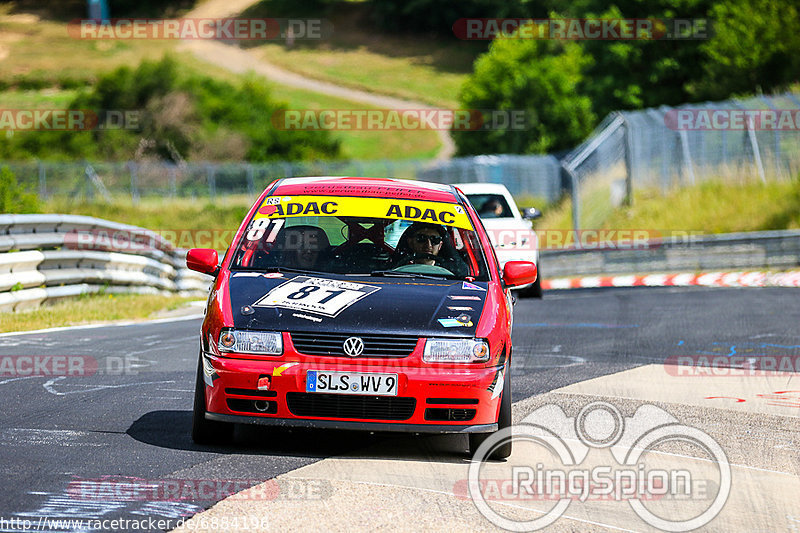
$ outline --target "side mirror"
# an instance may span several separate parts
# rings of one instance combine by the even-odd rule
[[[187,252],[186,261],[188,268],[202,273],[214,276],[218,273],[218,255],[217,251],[213,249],[195,248],[196,249],[191,249]]]
[[[529,220],[533,220],[541,217],[543,213],[534,207],[529,208],[525,208],[522,214],[523,219]]]
[[[533,262],[523,261],[509,261],[505,263],[503,271],[503,281],[506,286],[512,287],[529,284],[535,282],[537,278],[537,267]]]

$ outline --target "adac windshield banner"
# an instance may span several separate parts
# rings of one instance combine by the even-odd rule
[[[328,196],[302,196],[267,197],[257,213],[254,219],[315,216],[366,217],[373,218],[400,219],[446,225],[469,230],[474,229],[463,207],[457,204],[427,201],[407,200],[388,198],[371,198]]]

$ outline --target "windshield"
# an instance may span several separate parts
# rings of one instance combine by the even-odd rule
[[[503,218],[514,217],[512,211],[503,195],[497,194],[467,194],[468,198],[481,218]]]
[[[379,198],[296,196],[292,197],[267,197],[249,223],[242,239],[236,246],[230,269],[255,271],[286,270],[352,275],[397,276],[416,276],[485,281],[489,279],[485,257],[469,217],[460,205],[446,203]]]

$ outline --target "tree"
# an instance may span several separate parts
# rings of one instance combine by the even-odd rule
[[[459,155],[490,153],[542,153],[570,148],[581,141],[591,130],[596,120],[590,99],[577,91],[583,80],[582,72],[592,61],[575,42],[518,38],[499,38],[492,42],[489,51],[476,59],[474,72],[465,83],[460,94],[462,108],[486,110],[525,110],[529,121],[529,128],[520,132],[507,129],[453,132]]]
[[[691,83],[688,88],[696,99],[722,99],[734,95],[748,94],[785,88],[793,82],[800,80],[800,15],[797,2],[767,0],[721,0],[711,8],[710,15],[714,22],[714,37],[700,47],[704,57],[701,77]]]

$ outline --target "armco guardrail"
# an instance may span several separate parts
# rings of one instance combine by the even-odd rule
[[[185,250],[177,249],[156,233],[145,229],[86,216],[48,214],[44,215],[0,215],[0,311],[12,311],[35,307],[46,301],[51,301],[99,291],[149,293],[167,292],[193,296],[205,296],[212,278],[185,268]]]
[[[778,270],[800,267],[800,231],[788,230],[696,236],[647,241],[647,245],[631,249],[623,249],[611,247],[555,250],[542,250],[540,260],[543,276],[550,278],[589,275],[653,273],[686,272],[699,272],[713,270],[769,269]]]

